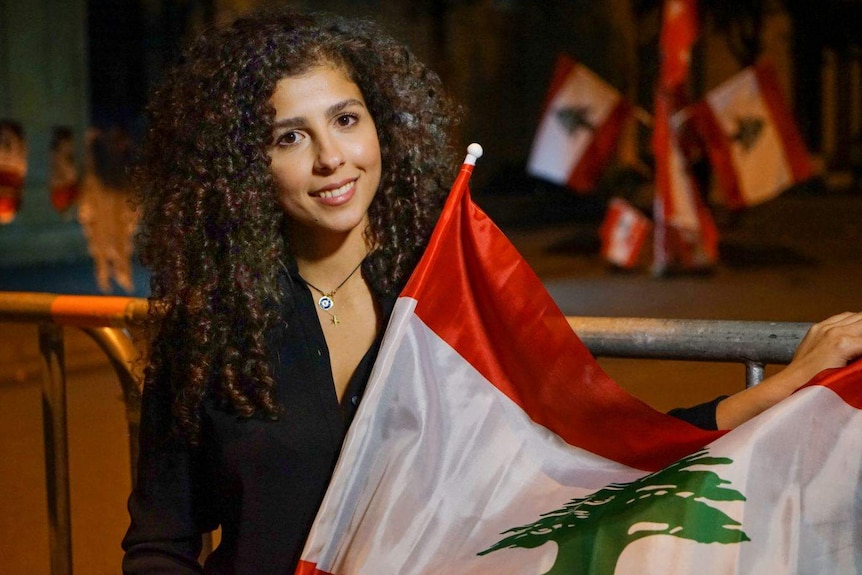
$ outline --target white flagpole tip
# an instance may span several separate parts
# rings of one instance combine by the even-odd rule
[[[464,162],[475,166],[475,161],[483,155],[483,149],[481,145],[477,143],[471,143],[467,148],[467,156]]]

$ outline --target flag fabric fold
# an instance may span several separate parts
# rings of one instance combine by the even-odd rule
[[[704,140],[719,184],[728,206],[737,210],[764,202],[775,197],[790,186],[812,176],[812,163],[789,109],[783,97],[773,68],[767,62],[763,61],[738,73],[709,92],[704,99],[693,107],[693,120]]]
[[[589,192],[594,188],[615,151],[620,134],[632,111],[631,105],[620,93],[585,66],[562,53],[557,60],[539,125],[536,132],[527,164],[527,173],[580,192]]]
[[[575,334],[534,273],[497,228],[471,201],[465,184],[470,172],[463,169],[423,257],[397,302],[362,403],[348,435],[330,485],[304,550],[297,575],[486,573],[511,574],[686,572],[693,564],[702,573],[790,572],[775,566],[811,567],[813,572],[852,573],[862,562],[850,541],[862,531],[858,485],[862,474],[862,389],[859,364],[833,374],[731,433],[703,431],[656,411],[626,393],[605,374]]]

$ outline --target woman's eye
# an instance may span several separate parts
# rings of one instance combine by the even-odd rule
[[[354,114],[343,114],[337,117],[336,122],[339,127],[349,127],[353,125],[358,121],[358,117]]]
[[[292,131],[288,131],[278,136],[275,143],[280,146],[289,146],[297,143],[301,139],[301,135],[297,132]]]

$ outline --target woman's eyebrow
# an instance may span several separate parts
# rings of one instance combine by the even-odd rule
[[[335,115],[349,107],[357,105],[365,108],[365,104],[360,100],[355,98],[351,98],[335,103],[326,109],[325,114],[328,118]],[[305,118],[301,116],[287,118],[276,120],[273,127],[279,129],[286,128],[294,128],[306,124]]]
[[[274,128],[293,128],[301,126],[306,123],[303,117],[297,115],[297,117],[281,119],[282,120],[276,120],[274,124]]]
[[[327,108],[326,113],[327,116],[332,116],[337,114],[347,108],[356,105],[365,108],[364,104],[360,99],[350,98],[337,103]]]

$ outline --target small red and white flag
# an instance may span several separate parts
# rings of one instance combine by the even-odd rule
[[[638,263],[641,251],[652,228],[652,223],[640,210],[622,198],[615,197],[610,200],[606,214],[599,230],[599,234],[601,241],[601,255],[609,262],[621,268],[634,268]]]
[[[580,192],[587,192],[593,189],[614,153],[622,128],[632,112],[631,106],[623,96],[584,65],[565,55],[559,55],[545,104],[543,115],[536,133],[527,165],[527,173]]]
[[[712,90],[693,109],[693,119],[706,144],[717,180],[731,209],[739,209],[761,203],[773,198],[790,186],[812,176],[812,162],[784,99],[774,71],[767,63],[761,62],[742,71]]]
[[[703,269],[713,265],[718,257],[718,232],[711,214],[703,199],[699,186],[690,169],[690,163],[681,145],[679,131],[684,119],[684,112],[678,112],[672,116],[669,112],[670,100],[659,93],[656,99],[656,119],[653,136],[655,160],[655,185],[654,208],[655,227],[654,242],[654,269],[660,273],[673,268],[688,269]]]
[[[465,187],[471,166],[463,168],[424,256],[396,304],[364,398],[345,443],[332,480],[302,554],[298,575],[542,574],[791,573],[859,573],[858,533],[862,532],[862,362],[824,375],[809,387],[729,433],[703,431],[654,410],[621,389],[599,367],[529,267],[494,224],[471,201]]]

